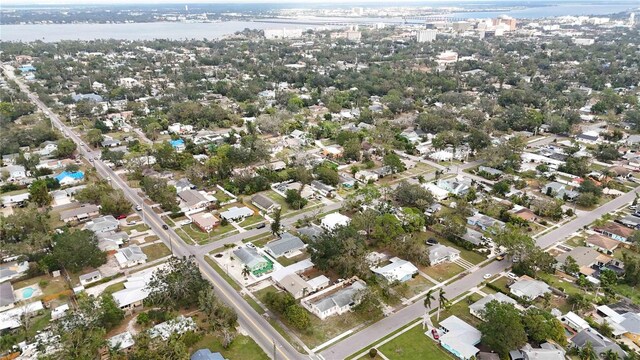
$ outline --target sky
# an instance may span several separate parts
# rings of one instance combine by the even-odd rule
[[[160,3],[167,4],[185,4],[208,3],[224,3],[228,4],[235,3],[303,3],[336,3],[345,4],[345,0],[5,0],[4,4],[16,4],[25,5],[40,4],[55,5],[60,4],[68,5],[105,4],[156,4]],[[426,5],[430,3],[436,3],[440,4],[445,3],[460,3],[460,0],[438,0],[434,1],[424,0],[403,0],[402,2],[420,3]],[[391,7],[394,3],[388,0],[354,0],[353,3],[388,3]],[[463,0],[463,2],[486,2],[486,0]],[[491,0],[492,3],[499,2],[502,0]]]

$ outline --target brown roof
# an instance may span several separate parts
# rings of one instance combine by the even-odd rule
[[[514,215],[521,218],[522,219],[528,221],[533,221],[536,217],[535,213],[526,207],[515,212]]]
[[[612,222],[610,222],[601,227],[596,228],[596,230],[604,231],[621,236],[625,238],[628,238],[633,234],[634,230],[619,224]]]
[[[618,241],[612,239],[599,234],[593,234],[586,239],[586,243],[587,243],[600,248],[612,251],[618,247],[619,243]]]

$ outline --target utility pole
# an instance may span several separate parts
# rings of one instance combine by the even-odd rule
[[[273,359],[276,360],[276,344],[275,339],[272,339],[273,345]]]

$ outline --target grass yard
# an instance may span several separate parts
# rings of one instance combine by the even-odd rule
[[[265,311],[266,310],[251,297],[246,295],[244,295],[243,298],[258,314],[263,314]]]
[[[583,237],[578,236],[574,236],[566,241],[565,244],[569,246],[575,247],[580,246],[585,246],[585,242]]]
[[[306,251],[302,251],[302,253],[296,256],[289,258],[282,256],[277,259],[278,263],[279,263],[283,266],[288,266],[303,260],[309,257],[309,256]]]
[[[544,273],[540,273],[536,275],[540,279],[544,281],[551,286],[555,288],[563,290],[567,294],[572,294],[583,293],[583,290],[582,290],[574,284],[566,280],[564,280],[557,276],[549,274]]]
[[[508,287],[508,285],[510,281],[507,277],[501,277],[491,282],[491,283],[499,288],[505,293],[509,293],[510,291]]]
[[[425,269],[424,272],[425,273],[432,278],[440,282],[444,281],[462,272],[464,269],[460,266],[454,263],[445,262],[434,266],[431,266]]]
[[[157,243],[151,245],[145,246],[141,248],[143,252],[147,255],[147,261],[151,261],[170,255],[171,253],[170,249],[163,243]]]
[[[214,260],[207,256],[205,256],[205,261],[223,278],[237,291],[239,291],[242,289],[240,285],[235,282],[231,277],[224,272]]]
[[[232,197],[228,195],[224,192],[218,189],[216,189],[216,191],[214,195],[213,196],[221,203],[223,203],[229,201],[233,199]]]
[[[260,216],[256,214],[255,214],[248,218],[237,224],[240,225],[242,227],[250,227],[250,226],[258,223],[264,221],[264,219]]]
[[[125,289],[124,281],[123,281],[107,286],[104,291],[106,293],[112,293]]]
[[[626,284],[617,284],[614,288],[616,293],[621,295],[627,297],[632,300],[632,302],[638,305],[640,305],[640,286],[632,287]]]
[[[42,291],[42,295],[39,297],[34,297],[35,300],[40,298],[49,300],[56,298],[64,293],[69,290],[66,282],[63,277],[54,278],[49,275],[42,275],[36,277],[17,282],[13,284],[14,291],[28,286],[34,285],[38,285]]]
[[[233,225],[229,224],[222,226],[222,225],[215,228],[209,233],[204,232],[199,229],[193,224],[189,224],[181,227],[181,229],[189,235],[195,241],[199,243],[206,243],[211,241],[223,235],[236,230]]]
[[[444,350],[435,342],[426,336],[420,325],[418,325],[377,349],[389,359],[394,360],[412,360],[416,359],[427,360],[435,360],[454,359],[449,353]]]
[[[477,326],[481,321],[470,313],[469,309],[469,305],[481,299],[483,297],[477,293],[473,293],[449,307],[449,309],[441,311],[440,315],[440,319],[443,320],[447,318],[452,315],[454,315],[470,324],[470,325]],[[431,318],[434,325],[438,326],[439,323],[437,319],[437,311]],[[436,304],[438,300],[436,298],[435,302]]]
[[[211,334],[206,334],[201,340],[194,344],[191,350],[195,351],[202,348],[207,348],[214,352],[220,352],[225,359],[262,360],[268,360],[269,356],[263,351],[255,341],[248,336],[242,335],[238,335],[233,341],[227,349],[224,349],[218,337]]]
[[[288,325],[285,319],[279,318],[304,344],[311,348],[315,347],[343,333],[344,332],[364,323],[372,323],[380,319],[378,318],[369,318],[365,320],[355,312],[349,312],[344,314],[330,317],[324,320],[321,320],[313,314],[308,313],[310,321],[310,326],[305,330],[298,330]],[[280,291],[273,286],[256,291],[254,295],[263,302],[267,293],[271,291]]]
[[[417,276],[410,280],[398,285],[393,289],[401,296],[408,299],[425,291],[429,289],[435,285],[421,275],[417,275]]]
[[[127,226],[123,229],[128,233],[126,234],[130,234],[135,230],[138,232],[143,232],[149,229],[147,225],[143,223],[140,223],[133,226]]]

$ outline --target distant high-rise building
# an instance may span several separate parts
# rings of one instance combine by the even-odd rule
[[[630,26],[634,26],[635,24],[635,13],[632,12],[629,17],[629,24]]]
[[[418,30],[416,34],[416,38],[417,42],[422,43],[427,42],[431,42],[435,40],[437,35],[437,31],[435,30],[425,29],[427,30]]]
[[[516,30],[517,21],[513,18],[505,15],[502,15],[495,19],[492,19],[492,22],[493,26],[497,26],[501,24],[507,25],[510,32]]]
[[[301,29],[288,29],[285,28],[281,29],[264,29],[264,35],[266,39],[290,39],[301,38],[303,30]]]
[[[364,12],[364,8],[362,7],[353,7],[352,10],[353,14],[357,16],[362,16]]]

